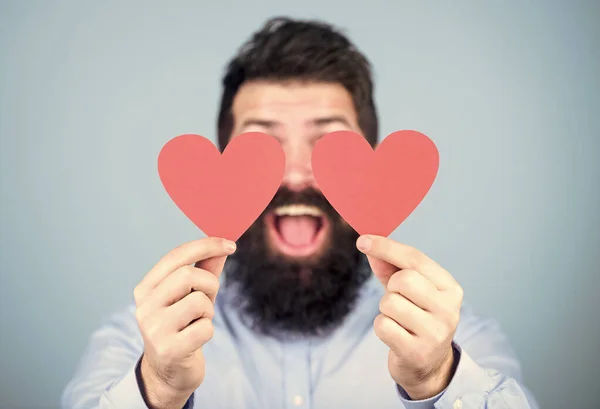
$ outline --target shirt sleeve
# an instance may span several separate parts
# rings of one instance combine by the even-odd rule
[[[139,364],[143,349],[143,344],[135,318],[134,312],[130,306],[126,311],[113,315],[108,322],[94,333],[80,362],[73,377],[64,390],[61,397],[61,408],[66,409],[148,409],[141,392],[138,374]],[[191,396],[183,409],[191,409],[193,405],[193,395]]]
[[[523,385],[520,364],[509,344],[506,336],[494,320],[475,316],[470,307],[464,305],[461,314],[461,319],[455,335],[454,346],[458,361],[455,373],[448,387],[438,395],[426,400],[412,401],[401,387],[397,387],[400,398],[406,409],[540,409],[530,391]]]

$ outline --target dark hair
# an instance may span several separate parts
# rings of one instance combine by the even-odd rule
[[[232,108],[234,98],[243,82],[254,80],[282,81],[297,80],[301,81],[339,83],[345,87],[352,97],[357,114],[358,124],[369,143],[373,146],[377,143],[378,123],[376,108],[373,99],[373,83],[370,63],[342,33],[329,24],[314,20],[295,20],[284,17],[277,17],[271,19],[242,46],[235,57],[229,62],[223,80],[223,90],[218,121],[218,138],[219,148],[223,151],[231,136],[234,124]]]

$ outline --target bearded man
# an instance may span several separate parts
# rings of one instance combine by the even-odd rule
[[[462,288],[445,269],[421,251],[388,238],[369,235],[359,236],[338,214],[319,191],[311,169],[311,151],[317,139],[332,131],[347,130],[362,134],[373,147],[378,143],[378,123],[369,61],[342,33],[324,22],[274,18],[253,35],[226,67],[218,124],[218,140],[221,151],[234,136],[253,131],[268,133],[279,141],[286,156],[285,178],[269,206],[236,243],[220,238],[209,237],[181,245],[162,258],[134,289],[135,302],[95,333],[75,375],[63,393],[62,406],[69,409],[217,409],[344,408],[411,409],[515,409],[538,408],[522,381],[519,363],[501,329],[492,320],[480,318],[464,305]]]

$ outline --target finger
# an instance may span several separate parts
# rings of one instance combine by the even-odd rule
[[[400,355],[402,350],[404,350],[411,346],[414,342],[414,336],[410,334],[407,330],[403,328],[396,322],[390,318],[380,313],[374,320],[374,331],[378,338],[388,346],[391,350]]]
[[[213,319],[214,315],[214,303],[203,293],[195,290],[176,303],[167,308],[166,321],[168,321],[168,326],[178,332],[182,330],[195,320],[205,318]]]
[[[387,284],[387,290],[401,295],[420,308],[429,312],[437,311],[438,301],[440,297],[440,293],[430,280],[426,278],[421,274],[414,270],[409,269],[405,269],[395,272],[390,278]]]
[[[190,265],[202,260],[217,257],[225,257],[231,254],[235,251],[235,243],[225,239],[215,238],[209,237],[187,243],[176,248],[162,258],[151,270],[142,281],[141,286],[147,289],[153,289],[171,273],[182,266]]]
[[[203,260],[196,262],[195,267],[208,271],[213,274],[217,277],[219,277],[224,267],[227,257],[225,256],[220,256],[216,257],[213,257]]]
[[[193,291],[201,292],[207,295],[213,303],[219,288],[219,279],[207,271],[190,266],[185,266],[176,270],[165,279],[159,285],[151,294],[151,302],[155,308],[166,307],[174,304],[185,297]]]
[[[184,346],[183,348],[186,353],[190,353],[199,349],[214,336],[214,329],[212,320],[207,318],[201,318],[184,328],[184,329],[175,335],[179,343]]]
[[[384,287],[387,287],[388,282],[390,278],[393,274],[399,270],[399,268],[385,261],[375,258],[371,256],[367,255],[367,259],[372,270],[377,279],[382,283]]]
[[[404,244],[397,242],[386,237],[371,235],[360,236],[357,242],[357,248],[368,256],[384,261],[400,269],[412,269],[422,274],[431,281],[437,288],[441,290],[452,287],[456,283],[451,275],[434,261],[419,250]]]
[[[391,292],[386,292],[380,302],[379,307],[382,314],[390,318],[411,334],[418,337],[427,332],[427,329],[433,322],[430,314],[418,307],[400,294]]]

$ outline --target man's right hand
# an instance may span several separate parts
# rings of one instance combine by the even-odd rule
[[[201,348],[213,335],[212,319],[214,314],[214,303],[219,287],[219,276],[223,268],[227,256],[236,251],[235,243],[228,240],[216,238],[205,238],[185,244],[175,249],[161,259],[135,288],[136,317],[144,342],[144,351],[140,365],[141,380],[144,386],[146,402],[151,409],[181,409],[194,391],[198,388],[203,381],[205,373],[205,364]]]

